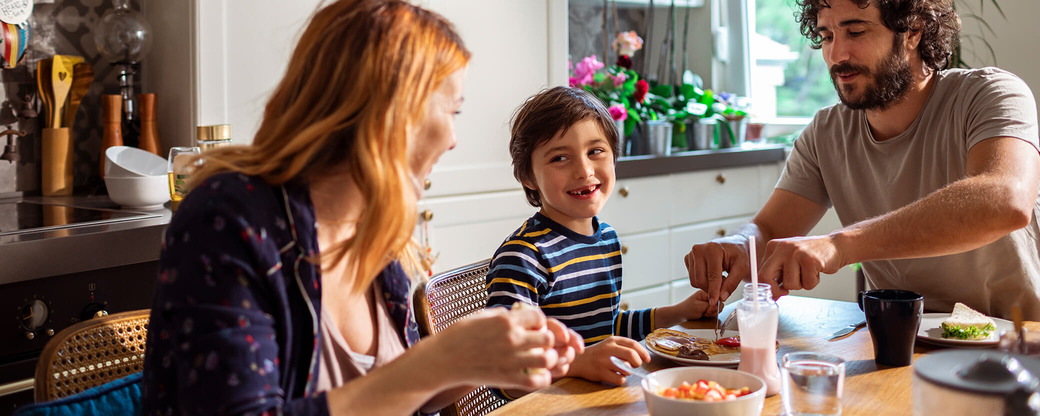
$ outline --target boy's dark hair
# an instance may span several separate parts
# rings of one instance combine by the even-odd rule
[[[523,185],[534,181],[531,159],[536,147],[555,137],[557,133],[564,134],[568,128],[584,120],[592,119],[599,125],[609,142],[615,163],[619,152],[619,131],[615,122],[604,105],[593,95],[583,90],[569,87],[560,86],[544,90],[528,99],[514,114],[511,123],[510,153],[512,160],[514,177],[522,184],[528,202],[535,207],[541,207],[540,192]]]
[[[953,50],[959,42],[960,20],[953,6],[954,0],[849,0],[862,9],[869,7],[872,3],[876,3],[880,10],[882,23],[890,30],[900,34],[910,31],[919,30],[922,35],[918,48],[919,55],[927,67],[937,71],[942,70],[949,66]],[[821,36],[816,30],[818,23],[818,14],[821,9],[831,7],[828,0],[796,0],[800,10],[795,13],[802,34],[809,39],[812,48],[819,49],[823,45]]]

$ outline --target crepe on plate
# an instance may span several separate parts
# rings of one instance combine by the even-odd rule
[[[684,332],[665,328],[661,328],[654,331],[645,338],[646,344],[658,352],[682,358],[708,360],[710,355],[739,352],[741,347],[729,347],[717,344],[711,339],[697,337]]]

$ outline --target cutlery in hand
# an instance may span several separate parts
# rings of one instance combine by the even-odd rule
[[[611,362],[623,371],[631,375],[634,375],[647,381],[651,388],[658,387],[658,383],[654,380],[648,377],[649,373],[645,370],[641,368],[632,368],[626,361],[614,356],[610,356],[609,358]]]
[[[840,338],[852,333],[859,328],[866,325],[866,321],[864,320],[857,323],[849,325],[833,333],[827,340],[832,340]]]

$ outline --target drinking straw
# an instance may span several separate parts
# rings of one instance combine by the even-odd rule
[[[753,289],[756,293],[753,299],[754,310],[757,312],[758,308],[757,289],[758,285],[757,262],[756,237],[752,236],[749,239],[750,261],[752,284]]]

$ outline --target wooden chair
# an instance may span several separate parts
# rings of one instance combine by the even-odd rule
[[[38,362],[35,374],[35,401],[39,403],[66,397],[120,378],[142,371],[147,330],[150,310],[144,309],[118,313],[84,321],[64,329],[45,345]]]
[[[437,333],[465,316],[484,309],[488,299],[485,280],[490,264],[490,258],[436,275],[426,282],[419,285],[414,294],[414,307],[420,335],[424,337]],[[441,411],[442,416],[480,416],[488,413],[507,402],[495,396],[486,386],[481,386],[460,399],[451,406]]]

